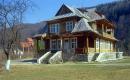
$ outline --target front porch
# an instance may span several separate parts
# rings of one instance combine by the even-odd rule
[[[63,59],[66,60],[73,60],[76,58],[74,57],[78,55],[82,55],[86,57],[87,57],[88,53],[95,53],[96,49],[96,41],[95,43],[96,38],[95,36],[90,34],[88,35],[85,33],[79,33],[81,34],[76,35],[78,34],[71,35],[73,34],[69,35],[71,34],[66,35],[66,34],[58,36],[54,36],[54,34],[52,38],[51,36],[48,40],[50,43],[49,42],[49,47],[47,48],[48,50],[53,52],[62,51],[63,53]]]
[[[68,34],[56,35],[52,34],[43,38],[36,38],[39,39],[42,41],[43,41],[44,45],[44,49],[41,49],[45,52],[42,52],[42,55],[49,51],[50,51],[55,54],[58,51],[62,51],[62,57],[64,61],[72,60],[89,61],[96,60],[96,58],[100,53],[109,53],[117,55],[114,53],[112,53],[117,51],[114,51],[115,48],[115,46],[114,46],[112,41],[109,41],[99,37],[92,33],[79,33],[77,34]],[[94,57],[95,59],[93,59]]]

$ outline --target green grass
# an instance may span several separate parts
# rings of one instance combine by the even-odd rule
[[[101,64],[105,64],[104,63],[108,64],[113,63],[111,64],[123,63],[130,63],[130,57],[126,56],[122,59],[111,61],[102,62]]]
[[[88,63],[67,63],[63,64],[43,65],[17,65],[11,67],[11,71],[9,72],[4,71],[0,73],[0,80],[130,80],[130,65],[98,65],[88,65]],[[125,59],[112,62],[115,64],[126,63],[130,63],[130,58],[125,58]],[[108,61],[107,64],[109,63]],[[98,64],[97,62],[96,64]],[[101,62],[100,64],[102,64]]]

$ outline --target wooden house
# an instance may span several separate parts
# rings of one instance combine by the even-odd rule
[[[62,51],[63,53],[63,59],[67,60],[71,60],[72,59],[77,57],[75,56],[79,56],[82,58],[86,58],[86,60],[90,61],[93,59],[94,55],[102,53],[107,53],[114,54],[115,56],[116,48],[116,44],[117,40],[114,36],[114,31],[115,27],[114,26],[111,22],[107,20],[103,14],[99,13],[94,9],[86,9],[74,8],[66,5],[62,5],[60,9],[58,11],[55,16],[47,21],[46,31],[45,33],[34,36],[34,38],[38,39],[42,39],[44,42],[45,47],[44,48],[45,51],[53,51],[51,52]]]

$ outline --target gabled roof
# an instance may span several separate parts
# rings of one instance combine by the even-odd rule
[[[87,10],[89,11],[84,13],[85,17],[86,15],[90,17],[90,21],[100,20],[106,18],[102,15],[100,15],[94,10]]]
[[[78,32],[89,31],[93,31],[93,30],[89,24],[88,25],[88,20],[84,18],[82,18],[75,26],[73,30],[72,29],[72,33]]]
[[[50,20],[60,19],[62,18],[74,16],[82,17],[87,19],[90,20],[89,16],[85,15],[79,10],[76,8],[71,7],[67,5],[65,5],[63,4],[56,14],[55,17],[54,17],[51,19]],[[66,13],[65,11],[66,9]],[[48,21],[49,21],[49,20],[48,20]]]
[[[53,18],[49,20],[59,19],[67,17],[76,16],[88,19],[88,21],[91,21],[89,22],[96,20],[105,19],[105,17],[103,15],[96,12],[96,8],[83,9],[81,8],[74,8],[67,5],[65,5],[63,4],[56,14],[54,18]]]
[[[63,4],[56,14],[54,15],[56,16],[65,15],[63,14],[73,13],[71,9],[67,6]]]

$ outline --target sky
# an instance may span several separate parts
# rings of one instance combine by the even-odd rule
[[[24,23],[37,23],[43,21],[44,21],[53,17],[62,5],[63,4],[65,4],[69,6],[77,8],[78,6],[78,8],[81,7],[90,7],[95,6],[101,4],[107,3],[115,1],[118,1],[116,0],[32,0],[33,3],[31,4],[35,7],[33,7],[26,12],[24,20]]]

